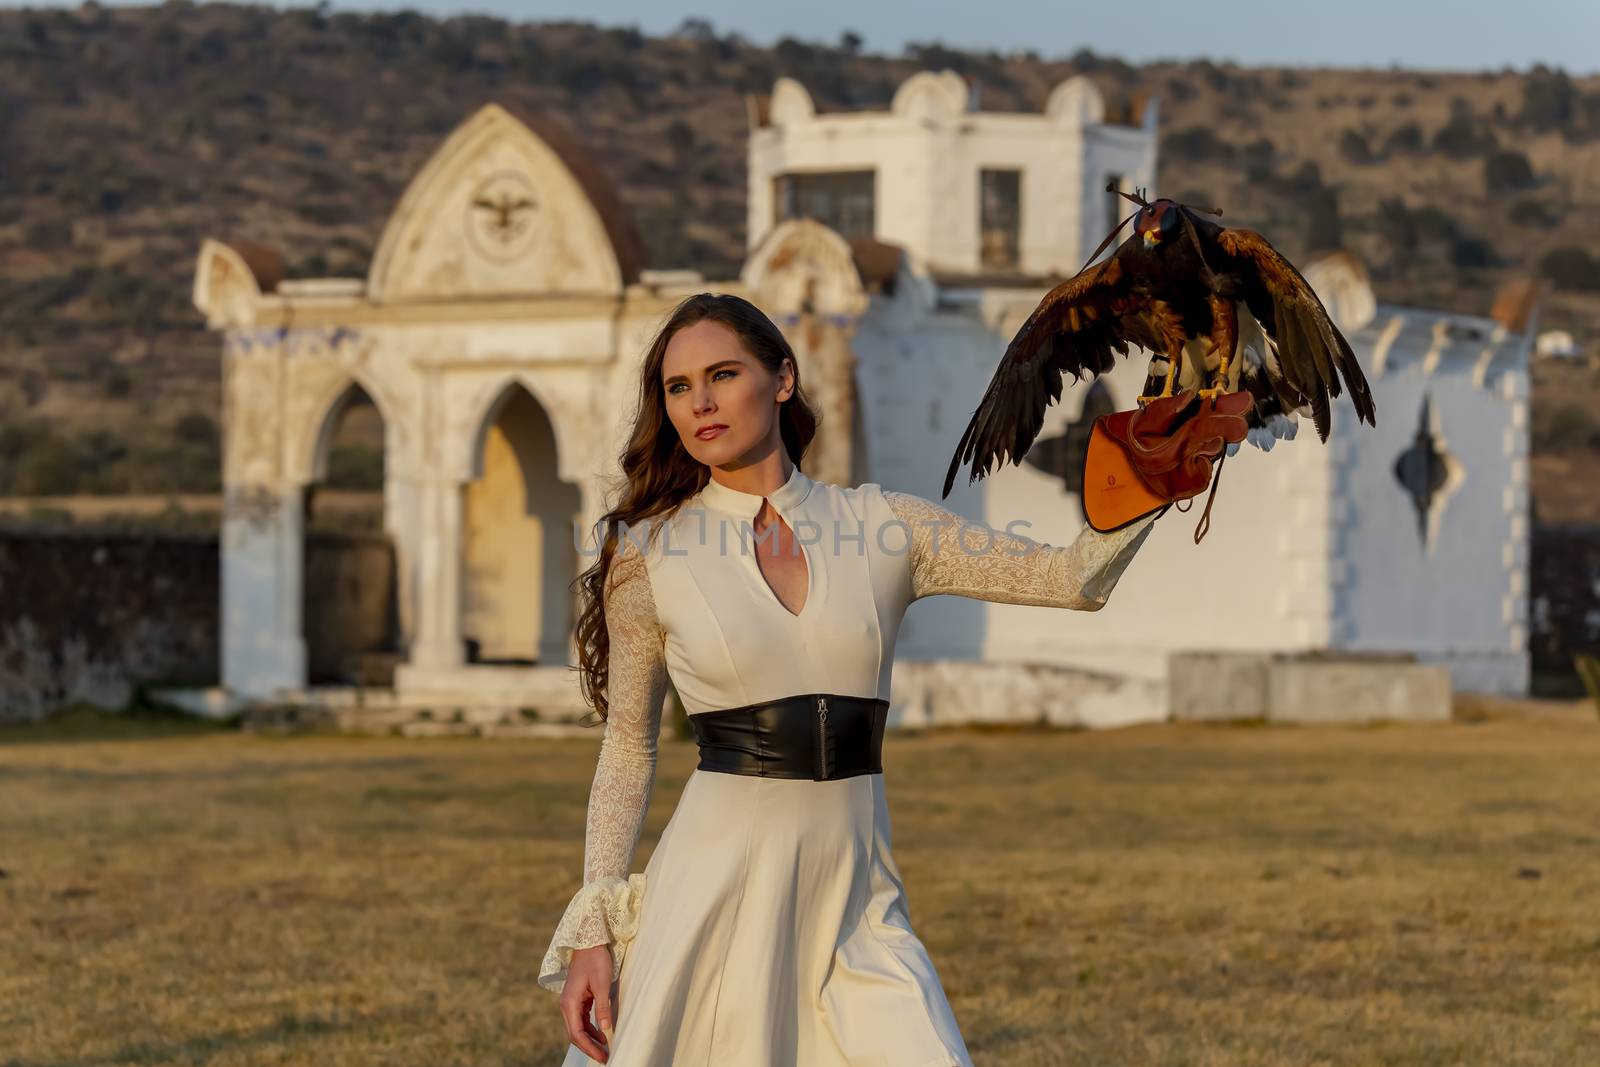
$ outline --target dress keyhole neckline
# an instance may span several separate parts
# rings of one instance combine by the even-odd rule
[[[762,569],[760,563],[760,554],[770,546],[767,541],[755,541],[755,554],[750,557],[758,579],[769,599],[791,619],[797,620],[803,617],[814,601],[816,593],[815,564],[804,545],[798,541],[792,526],[781,514],[774,510],[774,523],[781,521],[788,531],[798,555],[804,563],[806,571],[806,596],[799,612],[791,611],[782,600]],[[764,497],[764,505],[770,508],[770,500]]]

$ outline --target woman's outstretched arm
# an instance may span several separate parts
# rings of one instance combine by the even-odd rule
[[[661,716],[667,684],[663,641],[644,558],[625,536],[612,563],[604,596],[609,647],[608,712],[587,809],[583,886],[571,900],[541,965],[539,985],[559,994],[564,984],[573,950],[612,943],[615,978],[623,959],[614,943],[632,938],[644,887],[644,875],[628,873],[647,811],[655,773]]]
[[[1069,546],[1055,546],[993,528],[960,515],[931,500],[901,491],[882,491],[894,516],[909,527],[910,541],[908,548],[912,583],[911,600],[944,593],[994,602],[1096,611],[1105,604],[1122,573],[1146,539],[1157,516],[1153,514],[1114,533],[1102,534],[1087,525]]]

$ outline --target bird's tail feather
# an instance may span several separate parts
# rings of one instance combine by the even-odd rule
[[[1246,440],[1263,451],[1270,452],[1278,440],[1292,440],[1296,437],[1299,425],[1297,412],[1292,412],[1286,415],[1278,413],[1268,415],[1261,426],[1252,427],[1247,431]]]

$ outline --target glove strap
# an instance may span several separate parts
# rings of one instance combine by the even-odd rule
[[[1222,465],[1227,457],[1225,450],[1217,459],[1214,476],[1208,494],[1207,504],[1203,510],[1202,516],[1194,535],[1194,543],[1199,544],[1209,530],[1211,506],[1214,500],[1217,487],[1220,483],[1220,477]],[[1182,513],[1186,513],[1192,509],[1192,501],[1190,507],[1177,509]]]

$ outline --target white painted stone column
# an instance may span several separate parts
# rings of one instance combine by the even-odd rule
[[[416,539],[418,552],[417,627],[408,666],[414,671],[434,672],[459,668],[465,660],[461,642],[462,486],[443,472],[433,472],[422,489],[422,525]]]
[[[221,531],[221,617],[222,623],[221,682],[233,695],[248,699],[271,698],[282,690],[303,688],[306,683],[306,654],[302,623],[303,545],[303,489],[294,485],[228,486]]]
[[[604,512],[606,504],[600,479],[592,475],[578,479],[580,509],[575,521],[579,524],[578,529],[566,531],[565,535],[576,556],[576,572],[581,575],[598,561],[600,545],[595,536],[595,526]],[[576,634],[576,622],[584,605],[582,591],[575,590],[572,595],[572,624],[565,636],[567,663],[574,666],[579,662]]]
[[[407,472],[399,471],[386,474],[385,501],[385,528],[395,551],[397,618],[397,647],[407,654],[416,647],[419,616],[418,581],[420,498],[416,483]],[[394,460],[392,451],[385,466]]]
[[[1502,432],[1503,452],[1507,462],[1507,483],[1502,495],[1502,506],[1507,518],[1507,535],[1502,552],[1506,573],[1506,592],[1502,599],[1502,618],[1506,626],[1506,661],[1494,681],[1494,691],[1512,694],[1527,694],[1531,681],[1531,656],[1528,644],[1529,596],[1529,509],[1530,501],[1529,442],[1530,425],[1529,382],[1525,372],[1503,374],[1498,392],[1507,404],[1506,424]],[[1525,347],[1522,359],[1527,360]]]

